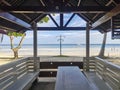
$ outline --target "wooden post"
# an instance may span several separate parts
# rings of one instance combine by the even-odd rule
[[[89,54],[90,48],[90,24],[91,23],[87,22],[86,27],[86,71],[89,71],[89,60],[90,52]]]
[[[62,54],[62,43],[61,34],[60,37],[60,57]]]
[[[34,64],[34,71],[38,71],[39,69],[39,62],[38,64],[39,60],[37,57],[37,24],[35,23],[34,22],[32,26],[33,30],[33,50],[34,48],[33,52]]]

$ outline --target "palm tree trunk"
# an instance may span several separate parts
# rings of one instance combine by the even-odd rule
[[[106,56],[104,56],[105,50],[106,41],[107,37],[107,33],[104,33],[103,41],[102,44],[100,52],[98,56],[102,58]]]

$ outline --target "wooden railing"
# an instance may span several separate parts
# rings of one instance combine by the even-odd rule
[[[35,66],[34,68],[35,64],[34,61],[32,57],[28,57],[30,58],[26,58],[20,59],[16,61],[9,63],[5,65],[0,66],[0,90],[3,90],[12,84],[17,80],[18,80],[24,76],[29,73],[34,72]],[[104,80],[115,90],[120,90],[120,67],[104,60],[100,58],[96,57],[95,60],[90,59],[89,62],[89,70],[92,71],[96,71],[97,74]],[[79,62],[81,61],[67,61],[63,62],[59,61],[60,62],[54,61],[50,61],[48,62],[44,61],[40,62],[40,68],[39,66],[40,71],[39,76],[42,77],[56,77],[57,70],[58,66],[77,66],[82,69],[84,69],[85,72],[86,70],[86,62],[87,62],[85,58],[84,57],[83,61]],[[39,65],[39,62],[38,63]]]
[[[87,61],[85,57],[83,59],[83,70],[86,71],[87,71],[87,68],[90,70],[88,71],[95,71],[95,60],[91,59],[90,57],[89,61],[88,65],[89,63],[88,67],[87,66]]]
[[[96,57],[95,64],[96,68],[96,72],[104,81],[105,79],[105,83],[106,81],[113,89],[114,90],[120,90],[120,66],[115,65],[98,57]]]
[[[40,58],[40,63],[39,67],[40,65],[40,70],[39,77],[56,77],[56,76],[58,69],[59,66],[78,66],[82,71],[83,69],[83,58],[81,57],[70,57],[68,56],[64,57],[50,56],[44,56],[46,57],[43,56],[41,57]]]
[[[42,77],[56,77],[57,71],[59,66],[77,66],[81,69],[83,69],[83,62],[81,61],[82,62],[76,61],[57,61],[59,62],[55,61],[46,61],[48,62],[43,61],[41,62],[40,63],[40,72],[39,76]]]
[[[10,63],[0,66],[0,90],[3,90],[12,84],[16,81],[20,79],[22,77],[28,73],[35,71],[34,70],[34,64],[33,60],[30,60],[30,58],[24,58],[20,59],[16,61]]]

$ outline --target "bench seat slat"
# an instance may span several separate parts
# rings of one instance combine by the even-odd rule
[[[29,73],[25,75],[21,78],[16,81],[15,83],[11,85],[7,88],[4,90],[27,90],[31,85],[36,78],[38,74],[38,72],[34,73]]]

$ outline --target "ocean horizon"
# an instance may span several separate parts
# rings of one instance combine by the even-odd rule
[[[63,55],[74,56],[79,56],[84,57],[86,54],[86,44],[62,44],[62,53]],[[48,55],[50,56],[59,55],[60,49],[60,45],[58,44],[38,44],[38,55]],[[106,44],[105,55],[105,56],[118,57],[120,56],[120,44]],[[19,49],[19,54],[22,56],[29,56],[33,55],[33,44],[23,44],[20,50]],[[0,47],[0,52],[3,57],[2,53],[3,54],[4,54],[8,56],[11,56],[13,53],[9,44],[1,44]],[[101,44],[90,44],[90,56],[95,56],[99,54],[101,48]],[[16,47],[16,44],[15,45]]]
[[[85,48],[86,46],[86,44],[62,44],[62,48]],[[38,44],[38,48],[59,48],[60,46],[60,44]],[[106,48],[115,48],[116,46],[116,48],[120,47],[120,44],[106,44]],[[6,49],[10,48],[10,44],[0,44],[0,49]],[[23,43],[22,48],[33,48],[33,44],[24,44]],[[90,44],[90,47],[93,48],[97,48],[101,47],[101,44]],[[17,45],[18,44],[14,44],[15,48]]]

